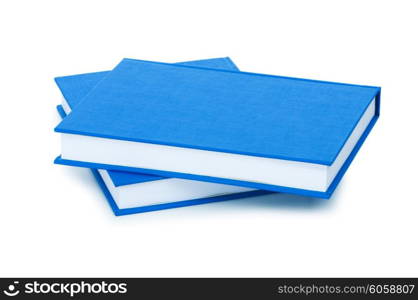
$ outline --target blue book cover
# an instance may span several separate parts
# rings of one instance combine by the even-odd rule
[[[376,87],[337,83],[201,67],[125,59],[101,81],[56,129],[62,135],[62,156],[57,159],[57,163],[139,172],[284,192],[329,198],[378,117],[380,104],[380,88]]]
[[[218,184],[198,182],[189,180],[171,179],[165,177],[138,173],[90,169],[92,172],[110,205],[115,215],[123,215],[192,205],[229,200],[266,194],[269,193],[264,191],[253,191],[249,189],[231,186],[225,186]],[[89,91],[103,79],[109,71],[98,72],[58,77],[55,80],[63,96],[63,104],[56,107],[62,119],[87,95]],[[181,64],[185,64],[223,69],[239,70],[229,58],[216,58],[211,59],[186,62]],[[139,184],[150,182],[144,188]]]

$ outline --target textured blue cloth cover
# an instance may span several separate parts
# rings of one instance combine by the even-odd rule
[[[327,165],[331,165],[370,103],[380,93],[380,88],[292,78],[226,70],[222,70],[128,59],[124,59],[110,72],[56,128],[57,132],[77,134],[165,145],[314,163]]]

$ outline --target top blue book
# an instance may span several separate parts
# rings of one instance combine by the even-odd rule
[[[278,190],[268,186],[275,186],[326,192],[344,163],[378,115],[380,88],[250,73],[127,59],[123,59],[55,129],[63,134],[62,159],[150,170],[169,171],[168,176],[180,173],[196,175],[189,178],[214,181],[213,178],[230,179],[229,183]]]

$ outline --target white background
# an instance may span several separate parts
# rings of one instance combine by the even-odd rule
[[[0,276],[418,276],[418,195],[417,99],[418,65],[418,12],[417,1],[183,1],[15,1],[0,2],[0,124],[1,131]],[[307,78],[382,86],[381,117],[331,200],[313,199],[282,194],[122,217],[114,216],[88,170],[54,165],[52,160],[60,153],[59,136],[52,130],[60,120],[55,110],[61,96],[52,79],[56,76],[110,69],[124,57],[170,62],[230,56],[241,70]]]

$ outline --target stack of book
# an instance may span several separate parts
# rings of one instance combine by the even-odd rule
[[[63,96],[62,104],[56,107],[64,120],[54,129],[61,135],[61,154],[54,163],[91,169],[115,214],[122,215],[254,196],[278,192],[297,194],[314,197],[330,198],[379,116],[380,87],[346,84],[244,72],[240,72],[229,57],[172,64],[130,59],[124,59],[111,71],[82,74],[54,78]]]

